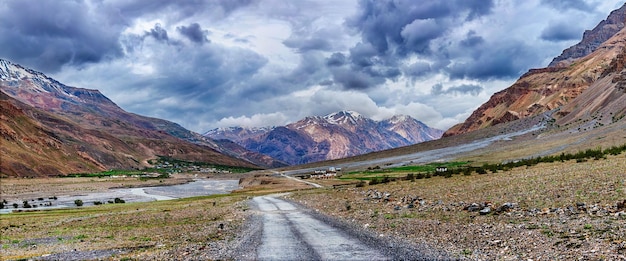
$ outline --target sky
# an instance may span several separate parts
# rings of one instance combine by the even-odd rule
[[[215,128],[233,126],[256,127],[285,125],[308,116],[324,115],[341,110],[352,110],[377,121],[398,114],[409,115],[435,128],[446,129],[464,120],[493,94],[509,86],[529,69],[545,67],[566,48],[579,42],[585,30],[591,29],[625,2],[614,0],[266,0],[0,0],[0,57],[44,73],[69,86],[99,90],[122,108],[133,113],[170,120],[200,134]]]

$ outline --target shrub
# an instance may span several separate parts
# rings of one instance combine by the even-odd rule
[[[119,198],[115,198],[114,201],[114,203],[125,203],[125,201]]]
[[[23,208],[32,208],[32,206],[28,203],[29,202],[25,200],[24,202],[23,200]]]
[[[16,203],[14,203],[12,204],[14,208],[18,208],[20,206]]]
[[[75,205],[81,207],[79,206],[83,206],[83,201],[79,199],[78,199],[74,201]]]
[[[363,180],[359,181],[356,185],[356,187],[364,187],[367,183],[364,181]]]
[[[101,205],[104,203],[100,201],[94,201],[93,204],[96,205]]]

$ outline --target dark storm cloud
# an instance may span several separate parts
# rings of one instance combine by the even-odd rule
[[[183,26],[177,27],[177,30],[183,35],[193,42],[197,43],[202,44],[209,41],[207,37],[210,31],[206,30],[202,30],[201,26],[197,23],[193,23],[188,26]]]
[[[326,64],[326,65],[332,67],[337,66],[341,66],[345,64],[346,62],[346,58],[344,54],[340,53],[334,53],[327,59]]]
[[[169,38],[166,30],[162,28],[160,24],[156,24],[154,28],[153,28],[148,32],[146,34],[153,37],[154,38],[159,41],[165,42],[169,41]]]
[[[341,84],[344,88],[348,89],[352,89],[363,90],[376,85],[380,84],[384,82],[384,78],[377,78],[373,77],[368,74],[343,68],[334,68],[332,71],[334,82]]]
[[[327,38],[311,38],[307,39],[299,38],[292,37],[282,42],[284,45],[288,47],[297,49],[300,52],[304,52],[314,50],[331,50],[331,45]]]
[[[542,32],[540,36],[543,40],[556,42],[561,41],[566,41],[580,39],[582,36],[582,30],[576,26],[572,26],[571,24],[561,23],[550,23]]]
[[[429,64],[425,62],[417,62],[410,65],[406,68],[404,70],[407,75],[413,77],[419,77],[424,76],[430,74],[432,70],[430,64]]]
[[[477,34],[474,30],[470,31],[466,34],[466,38],[461,41],[460,43],[462,47],[475,47],[485,42],[484,38],[478,35]]]
[[[126,0],[112,3],[105,3],[105,5],[112,15],[117,14],[123,19],[132,18],[157,14],[160,12],[166,12],[168,16],[171,16],[175,19],[183,19],[201,13],[209,13],[212,18],[222,18],[227,16],[236,10],[256,2],[256,0],[190,0],[182,1],[160,0]]]
[[[58,72],[64,64],[80,67],[88,63],[97,63],[101,61],[123,57],[125,53],[120,41],[122,32],[141,16],[151,16],[176,21],[197,13],[208,12],[217,19],[222,18],[242,7],[252,4],[254,0],[228,0],[206,1],[197,0],[183,1],[156,0],[146,1],[142,0],[126,1],[68,1],[46,0],[5,0],[0,5],[0,55],[13,61],[46,72]],[[146,33],[160,41],[168,41],[169,37],[163,28],[156,27]],[[194,28],[191,27],[183,34],[189,37],[197,37],[191,34]],[[166,12],[164,16],[157,13]]]
[[[450,87],[444,90],[443,85],[441,84],[436,84],[432,86],[431,90],[431,94],[436,95],[450,94],[459,95],[468,94],[474,96],[476,96],[485,89],[482,86],[470,84],[466,84]]]
[[[420,1],[404,0],[390,1],[360,0],[359,5],[359,10],[356,15],[347,20],[346,24],[361,33],[361,42],[350,49],[348,60],[350,64],[344,66],[353,71],[353,75],[349,77],[342,71],[333,73],[335,82],[342,83],[344,88],[364,89],[383,83],[387,80],[394,80],[403,75],[411,78],[422,77],[442,72],[453,71],[457,76],[470,77],[494,77],[509,76],[516,68],[505,72],[497,71],[492,75],[486,72],[475,72],[468,68],[454,68],[443,71],[452,58],[447,55],[454,51],[447,48],[483,48],[484,39],[474,31],[468,32],[465,38],[455,43],[447,43],[442,46],[433,46],[434,41],[441,41],[454,29],[469,21],[477,19],[485,15],[490,14],[494,5],[493,1],[476,0],[468,1],[464,0],[446,1],[432,0]],[[406,58],[415,55],[424,58],[434,64],[417,63],[407,66],[401,66],[401,62]],[[337,57],[329,57],[327,64],[331,67],[342,66]],[[464,53],[479,55],[480,54],[469,50]]]
[[[465,16],[465,20],[472,20],[490,13],[493,6],[493,1],[483,0],[465,0],[445,1],[433,0],[419,1],[407,0],[391,1],[361,0],[359,4],[360,12],[346,23],[361,31],[364,42],[371,44],[380,53],[384,53],[395,47],[404,47],[411,51],[418,52],[423,52],[423,46],[427,45],[429,41],[447,30],[450,25],[448,19]]]
[[[528,65],[537,60],[536,52],[531,47],[524,44],[512,41],[508,42],[495,43],[473,50],[469,50],[468,57],[458,57],[454,63],[441,69],[448,74],[451,79],[480,79],[485,80],[503,78],[517,77],[522,74],[525,70],[528,70]]]
[[[114,19],[87,12],[88,7],[84,1],[35,1],[9,0],[0,5],[0,47],[0,56],[5,57],[22,64],[46,71],[58,71],[63,64],[79,65],[98,62],[109,57],[117,57],[122,56],[122,49],[118,41],[118,36],[123,28]]]

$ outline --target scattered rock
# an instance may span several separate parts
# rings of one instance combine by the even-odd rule
[[[473,212],[481,210],[482,208],[479,204],[475,203],[473,203],[463,209],[466,210],[470,212]]]
[[[486,215],[490,213],[491,212],[491,208],[490,207],[486,207],[481,210],[479,212],[480,215]]]

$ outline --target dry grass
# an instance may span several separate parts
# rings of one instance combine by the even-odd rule
[[[2,259],[19,259],[69,251],[76,249],[83,251],[105,249],[128,249],[132,252],[116,257],[116,259],[126,256],[137,258],[150,256],[182,246],[195,245],[205,246],[209,242],[227,240],[235,236],[235,232],[244,220],[246,207],[241,201],[247,198],[244,194],[231,196],[214,196],[144,203],[110,204],[84,208],[18,213],[3,215],[0,224],[2,231]],[[219,229],[221,223],[224,229]]]
[[[580,203],[614,209],[617,202],[626,200],[626,158],[624,154],[603,160],[578,163],[572,161],[563,163],[541,164],[529,168],[523,167],[504,172],[468,176],[458,175],[451,178],[436,177],[413,181],[401,181],[359,188],[330,189],[300,192],[290,196],[308,206],[330,215],[365,226],[381,234],[398,236],[417,242],[429,242],[458,255],[474,259],[508,260],[523,259],[566,259],[584,257],[595,259],[618,259],[626,256],[626,217],[620,217],[613,214],[598,216],[583,214],[569,216],[550,213],[550,209],[563,209]],[[491,202],[495,208],[507,202],[519,204],[517,210],[507,214],[482,216],[477,213],[462,210],[465,204]],[[389,201],[367,199],[368,190],[391,193]],[[405,195],[424,199],[423,203],[414,208],[407,208],[405,203],[400,202]]]

